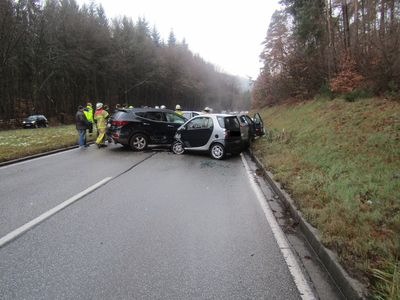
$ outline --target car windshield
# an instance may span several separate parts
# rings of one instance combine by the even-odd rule
[[[211,118],[207,117],[198,117],[189,122],[187,126],[188,129],[204,129],[211,128],[213,127],[213,123]]]
[[[165,113],[167,121],[168,122],[170,123],[181,124],[185,123],[186,119],[183,117],[177,114],[173,113],[167,113],[169,112]]]
[[[26,119],[29,121],[33,121],[37,120],[37,117],[35,116],[30,116]]]

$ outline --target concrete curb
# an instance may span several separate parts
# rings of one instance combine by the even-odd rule
[[[299,224],[299,228],[304,235],[307,241],[317,255],[328,272],[340,290],[347,299],[367,299],[368,294],[365,287],[361,283],[350,276],[338,262],[336,254],[330,250],[324,247],[321,241],[318,230],[309,224],[305,219],[300,211],[296,207],[295,203],[288,193],[283,190],[278,183],[273,180],[273,174],[266,170],[265,166],[261,162],[254,154],[250,148],[249,150],[250,155],[262,173],[264,178],[279,197],[281,201],[290,212],[292,216]]]
[[[7,161],[3,162],[0,163],[0,167],[24,161],[49,155],[73,149],[80,147],[77,145],[73,145],[75,146],[71,146],[59,149],[53,150],[24,157]]]

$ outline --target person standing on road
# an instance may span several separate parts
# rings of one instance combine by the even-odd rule
[[[90,123],[88,129],[90,135],[92,135],[93,129],[94,118],[93,120],[94,114],[92,105],[89,101],[84,109],[84,113],[88,122]]]
[[[83,106],[79,106],[76,115],[76,128],[78,132],[79,136],[79,147],[84,149],[85,148],[89,145],[86,144],[86,130],[87,130],[89,126],[89,122],[86,117],[84,113],[84,109]]]
[[[97,127],[99,134],[96,140],[96,144],[98,148],[107,146],[105,144],[106,133],[107,119],[109,115],[107,111],[103,109],[103,103],[97,103],[96,106],[96,111],[94,117],[95,122],[96,120]]]
[[[111,116],[110,114],[110,110],[108,105],[104,104],[103,107],[103,108],[107,113],[106,121],[106,125],[108,124],[110,116]],[[105,132],[105,139],[109,144],[113,141],[112,140],[111,136],[108,136],[107,133],[107,129]]]

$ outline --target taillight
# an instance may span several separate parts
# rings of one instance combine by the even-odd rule
[[[118,121],[114,120],[111,122],[112,126],[121,127],[126,125],[130,122],[126,121]]]

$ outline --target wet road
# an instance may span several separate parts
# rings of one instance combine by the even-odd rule
[[[300,299],[301,295],[269,225],[240,156],[218,162],[202,155],[174,155],[169,152],[131,152],[116,146],[98,150],[93,146],[86,150],[76,149],[50,156],[0,168],[0,238],[104,179],[109,181],[21,235],[0,247],[0,298],[5,299],[233,299]]]

